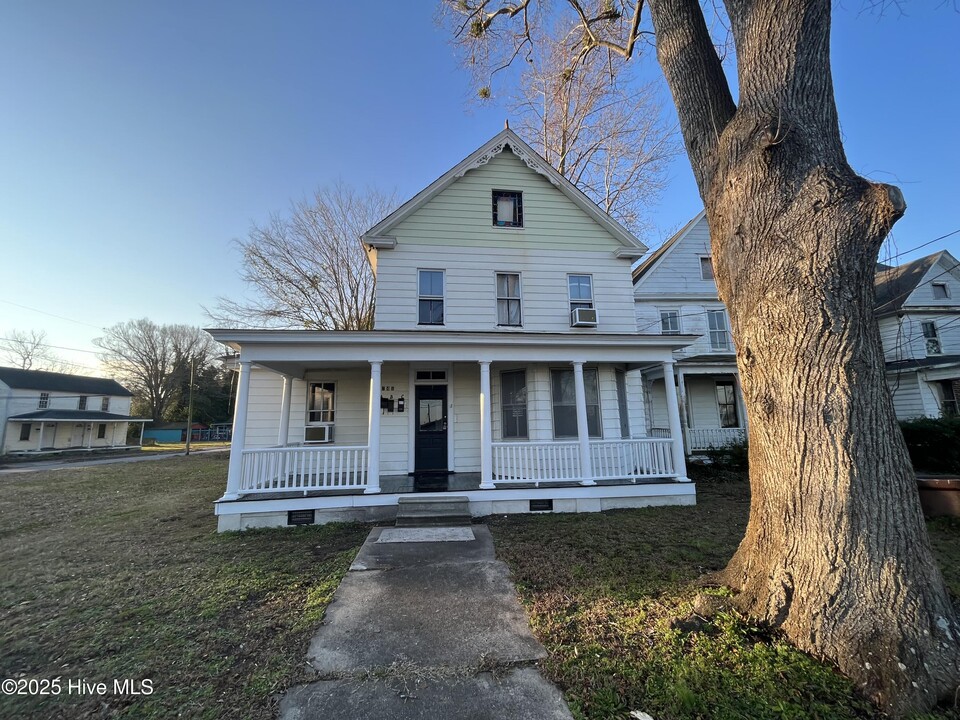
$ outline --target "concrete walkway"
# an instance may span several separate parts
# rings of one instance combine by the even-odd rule
[[[457,718],[461,720],[512,719],[572,720],[559,691],[542,677],[533,663],[547,654],[531,633],[505,564],[495,559],[492,539],[485,525],[451,528],[375,528],[370,534],[327,609],[325,622],[311,642],[308,658],[320,680],[288,691],[280,706],[282,720],[302,720],[378,718],[407,719]]]

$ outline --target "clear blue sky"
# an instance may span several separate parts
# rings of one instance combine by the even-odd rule
[[[0,192],[0,335],[13,328],[46,330],[50,344],[90,350],[99,328],[135,317],[206,325],[201,306],[242,291],[232,240],[318,186],[342,179],[357,186],[374,185],[408,198],[503,127],[504,109],[471,104],[467,78],[457,67],[445,33],[433,23],[433,2],[248,2],[8,0],[0,5]],[[899,183],[910,207],[894,232],[900,251],[959,228],[960,114],[960,16],[949,8],[908,7],[910,15],[860,15],[860,0],[849,0],[835,11],[833,48],[835,84],[849,159],[858,171],[873,179]],[[650,244],[697,212],[700,205],[685,156],[672,165],[670,186],[652,216],[659,229]],[[61,351],[68,358],[94,367],[94,355]],[[941,244],[960,257],[960,234]],[[58,319],[16,305],[27,306],[79,322]],[[643,75],[658,73],[650,56]]]

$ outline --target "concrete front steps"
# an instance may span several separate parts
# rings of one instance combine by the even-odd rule
[[[471,524],[471,514],[468,497],[458,496],[428,497],[413,495],[399,497],[396,521],[396,526],[400,527],[423,526],[462,526]]]

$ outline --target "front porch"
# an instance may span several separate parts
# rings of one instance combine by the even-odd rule
[[[324,332],[324,343],[311,348],[311,358],[296,359],[297,348],[241,344],[236,412],[227,490],[216,506],[222,530],[288,522],[286,510],[319,510],[316,522],[337,519],[378,519],[394,510],[399,496],[413,491],[456,492],[469,497],[472,514],[531,511],[530,500],[545,500],[553,511],[630,507],[658,502],[694,502],[695,491],[686,474],[677,402],[668,413],[672,418],[669,437],[631,436],[630,427],[645,428],[638,368],[630,359],[649,354],[661,360],[663,373],[672,377],[671,345],[686,342],[688,338],[631,336],[536,337],[457,333],[458,346],[450,343],[452,333],[351,333],[342,340],[356,342],[357,336],[380,340],[375,359],[359,359],[357,347],[338,358],[339,340]],[[462,346],[475,338],[485,343],[482,350]],[[434,478],[428,487],[418,487],[418,478]],[[491,357],[471,360],[464,357],[482,352]],[[273,433],[274,443],[264,442]]]

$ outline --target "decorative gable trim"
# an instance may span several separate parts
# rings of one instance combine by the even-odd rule
[[[528,167],[547,179],[553,186],[560,188],[560,183],[550,173],[546,172],[541,161],[533,157],[516,144],[506,140],[496,144],[467,164],[461,164],[460,169],[455,173],[454,178],[461,178],[468,172],[485,165],[507,148]]]

